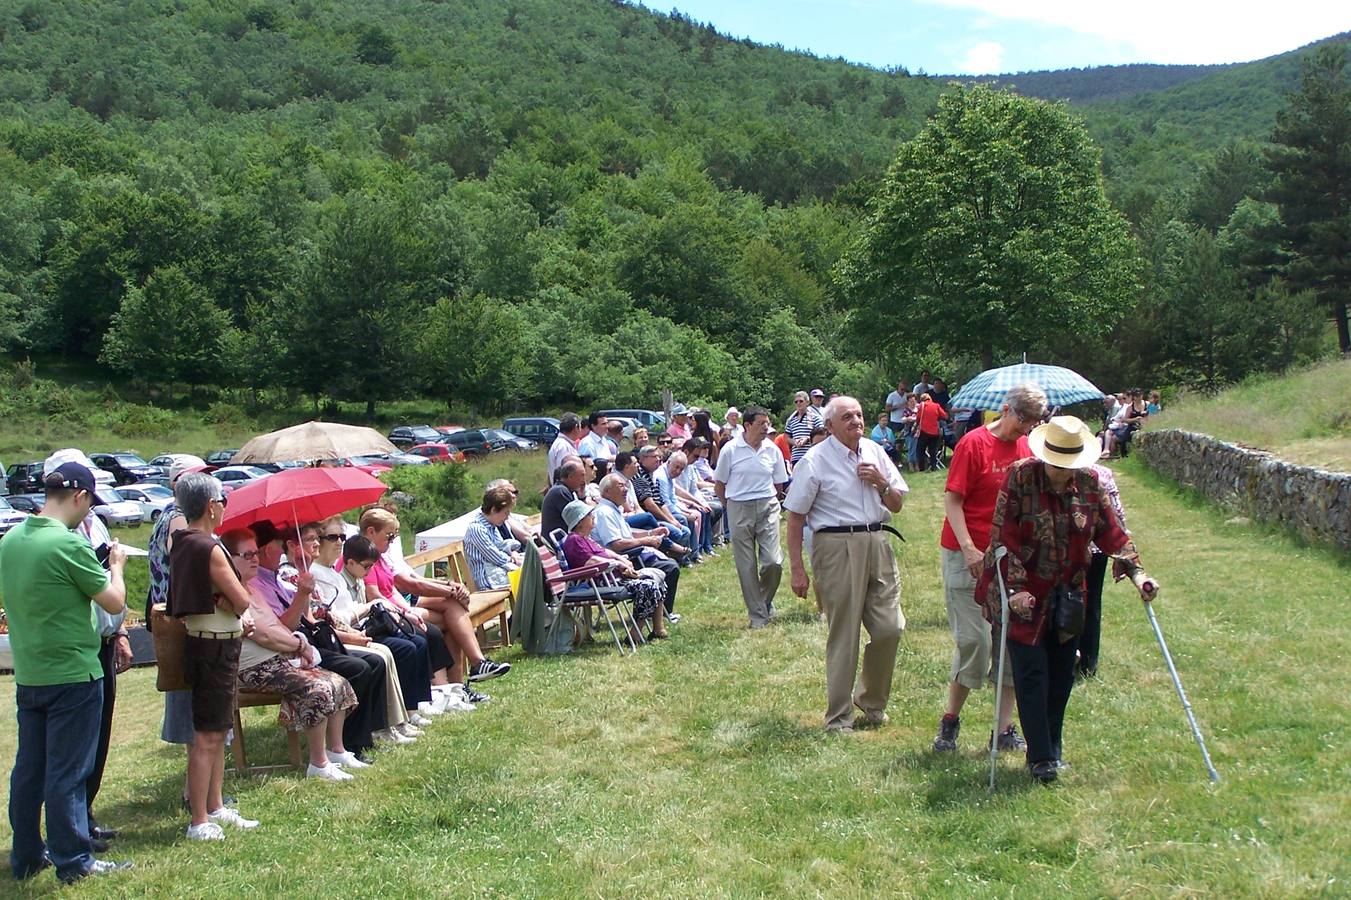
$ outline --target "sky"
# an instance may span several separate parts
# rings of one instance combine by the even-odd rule
[[[702,22],[712,22],[721,33],[880,67],[904,66],[913,73],[969,75],[1133,63],[1206,64],[1249,61],[1288,51],[1316,40],[1351,29],[1351,1],[1287,0],[1280,2],[1246,0],[1010,0],[671,0],[673,6]],[[665,3],[647,0],[647,7],[669,11]]]

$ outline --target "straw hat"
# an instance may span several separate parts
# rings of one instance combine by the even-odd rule
[[[1058,416],[1033,430],[1027,439],[1033,455],[1044,462],[1063,468],[1072,469],[1085,469],[1097,462],[1100,454],[1100,446],[1092,430],[1075,416]]]
[[[562,512],[562,517],[569,533],[575,530],[578,524],[593,512],[593,508],[583,500],[573,500],[566,505]]]

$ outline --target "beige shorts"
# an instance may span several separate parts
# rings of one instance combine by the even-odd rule
[[[945,599],[950,629],[955,642],[950,679],[972,690],[981,688],[985,683],[993,683],[995,678],[993,650],[997,637],[974,598],[976,579],[971,575],[962,552],[940,547]],[[1004,684],[1010,687],[1013,683],[1011,665],[1006,663]]]

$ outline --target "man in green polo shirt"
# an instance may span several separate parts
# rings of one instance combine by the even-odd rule
[[[106,572],[88,542],[71,531],[91,511],[96,483],[89,468],[74,462],[61,465],[43,479],[47,499],[43,512],[10,531],[0,543],[0,600],[7,614],[16,685],[18,745],[11,781],[9,813],[14,838],[10,858],[14,879],[27,879],[53,863],[63,883],[131,866],[93,859],[84,786],[93,768],[102,707],[102,671],[98,656],[100,643],[91,599],[111,615],[125,609],[124,550],[114,541],[110,546]],[[44,846],[39,820],[45,803],[48,840]]]

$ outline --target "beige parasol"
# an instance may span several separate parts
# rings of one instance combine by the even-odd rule
[[[231,464],[266,463],[302,460],[329,460],[348,457],[397,452],[397,448],[372,428],[325,422],[312,421],[255,437],[249,441],[231,457]]]

